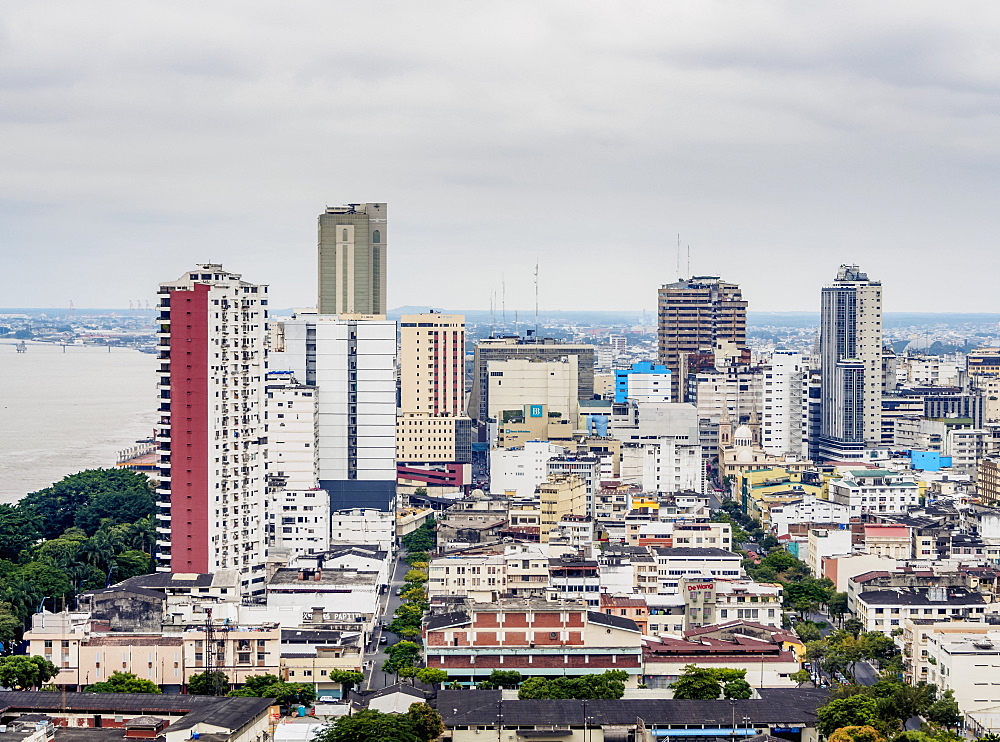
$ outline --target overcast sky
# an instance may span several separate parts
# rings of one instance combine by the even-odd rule
[[[389,304],[484,309],[505,282],[507,308],[532,306],[534,263],[540,263],[542,309],[653,309],[657,285],[677,278],[677,234],[684,245],[681,273],[705,274],[717,274],[742,285],[752,310],[817,310],[820,288],[843,262],[856,262],[884,284],[888,311],[1000,311],[997,234],[1000,209],[1000,7],[994,2],[570,2],[428,2],[181,2],[33,2],[0,2],[0,306],[127,306],[129,300],[153,301],[157,282],[175,279],[196,262],[218,261],[252,281],[271,284],[273,307],[314,305],[316,217],[326,204],[381,200],[389,203]]]

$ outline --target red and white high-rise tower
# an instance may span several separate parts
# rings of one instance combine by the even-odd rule
[[[159,456],[158,519],[158,569],[176,573],[207,573],[227,569],[239,570],[245,596],[263,592],[263,569],[265,561],[264,398],[267,307],[267,287],[242,281],[240,275],[226,271],[219,264],[204,264],[159,288],[159,419],[156,438]]]

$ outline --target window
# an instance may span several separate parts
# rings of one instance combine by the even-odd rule
[[[342,229],[342,241],[348,241],[348,230],[346,229]]]
[[[372,242],[375,243],[379,243],[381,242],[381,238],[380,231],[378,230],[374,230],[373,233],[372,238]]]

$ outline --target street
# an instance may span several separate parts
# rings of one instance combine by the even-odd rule
[[[393,572],[389,587],[382,600],[381,616],[376,619],[376,630],[373,634],[372,643],[365,651],[366,665],[365,669],[366,679],[364,687],[369,690],[380,689],[394,681],[395,677],[387,677],[381,670],[382,665],[387,658],[384,649],[389,644],[393,644],[399,639],[395,634],[381,629],[381,624],[390,622],[396,609],[402,602],[401,598],[395,594],[397,588],[403,585],[403,578],[410,567],[402,559],[404,552],[400,550]],[[380,638],[384,634],[388,639],[388,644],[384,646],[378,643]]]

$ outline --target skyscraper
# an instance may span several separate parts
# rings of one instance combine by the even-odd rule
[[[819,447],[819,458],[830,460],[863,458],[865,449],[878,446],[881,438],[882,344],[882,315],[881,282],[871,280],[854,265],[841,265],[834,283],[822,289],[820,344],[821,379],[821,431]]]
[[[265,558],[265,494],[262,450],[265,444],[263,416],[267,287],[249,283],[217,264],[201,264],[177,280],[160,286],[159,420],[156,433],[160,483],[157,489],[158,569],[180,573],[206,573],[226,569],[240,570],[245,594],[253,592],[251,573],[263,569]]]
[[[317,388],[316,420],[319,485],[329,493],[331,511],[353,508],[392,509],[395,495],[396,467],[396,323],[392,321],[365,319],[358,315],[320,315],[304,313],[276,325],[274,352],[270,356],[270,369],[291,371],[296,378]]]
[[[318,313],[331,315],[344,313],[364,315],[384,315],[386,311],[386,297],[387,205],[383,203],[366,203],[329,207],[318,218]]]
[[[747,302],[743,300],[739,285],[724,282],[718,276],[695,276],[690,279],[664,285],[658,290],[658,358],[672,374],[672,398],[677,401],[686,401],[687,373],[715,366],[715,355],[720,352],[732,354],[742,350],[746,343],[746,314]]]
[[[400,483],[463,486],[471,483],[471,420],[464,414],[465,394],[465,316],[430,313],[402,316],[400,322],[400,404],[397,420],[397,470]]]

